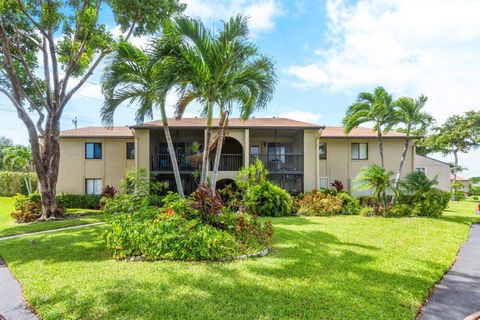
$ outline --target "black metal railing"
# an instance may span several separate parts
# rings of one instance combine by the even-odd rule
[[[304,158],[303,154],[250,154],[250,163],[253,163],[257,158],[263,162],[265,168],[271,173],[276,172],[296,172],[304,170]]]
[[[151,154],[151,171],[173,171],[173,166],[172,166],[170,154]],[[189,155],[180,154],[176,155],[178,166],[180,171],[193,171],[197,169],[197,166],[193,162],[188,160]]]
[[[243,165],[243,155],[241,154],[221,154],[219,164],[219,171],[237,171],[241,169]],[[214,164],[214,160],[211,160],[210,165],[210,170],[213,170]]]
[[[220,158],[219,167],[219,171],[237,171],[241,169],[243,165],[243,154],[222,154]],[[159,172],[166,171],[166,172],[173,171],[173,167],[171,162],[171,158],[169,154],[151,154],[151,171],[155,172]],[[192,159],[196,156],[190,155],[186,155],[178,154],[176,155],[179,168],[180,171],[193,171],[200,168],[196,163],[201,163],[201,158],[199,162]],[[214,160],[210,160],[210,170],[213,170]]]

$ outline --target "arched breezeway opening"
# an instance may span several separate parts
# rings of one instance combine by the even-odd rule
[[[243,146],[239,141],[232,137],[226,137],[223,144],[221,154],[219,166],[219,171],[237,171],[241,169],[243,165],[244,156],[243,153]],[[211,170],[213,170],[213,162],[212,160]]]

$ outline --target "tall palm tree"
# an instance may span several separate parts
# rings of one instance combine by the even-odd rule
[[[272,96],[276,79],[273,64],[270,59],[259,54],[255,45],[248,41],[248,30],[247,19],[241,15],[237,15],[226,22],[216,35],[209,31],[200,20],[186,17],[180,17],[164,28],[164,36],[157,43],[157,59],[162,65],[163,70],[162,74],[166,82],[175,82],[180,98],[176,105],[176,117],[181,118],[187,106],[194,101],[198,101],[204,105],[203,114],[207,120],[204,141],[200,184],[206,183],[210,155],[214,108],[219,106],[222,116],[220,130],[216,145],[217,151],[212,180],[212,188],[215,188],[216,176],[225,130],[231,108],[236,105],[240,110],[240,118],[245,120],[256,110],[265,108]]]
[[[430,114],[423,111],[423,110],[428,98],[422,95],[416,99],[414,99],[407,97],[402,97],[394,102],[394,122],[398,125],[402,126],[401,130],[405,133],[405,141],[394,183],[394,190],[398,189],[401,173],[411,140],[412,134],[418,135],[425,134],[426,129],[434,122],[433,118]],[[392,199],[392,205],[394,205],[396,200],[395,193]]]
[[[175,152],[168,124],[168,119],[166,115],[165,106],[166,95],[171,87],[170,83],[156,81],[160,76],[161,66],[152,62],[152,56],[150,52],[145,52],[129,43],[125,42],[120,42],[115,56],[109,65],[105,68],[105,72],[102,78],[102,90],[105,97],[105,101],[101,111],[102,122],[107,126],[112,126],[114,113],[120,104],[126,101],[137,104],[136,117],[136,123],[143,123],[145,118],[152,118],[154,108],[158,107],[161,114],[162,123],[168,147],[178,192],[180,196],[184,196],[183,188]]]
[[[343,121],[344,129],[346,133],[350,133],[354,129],[365,123],[372,122],[378,137],[381,163],[381,167],[384,168],[383,137],[384,134],[390,131],[392,124],[393,109],[392,104],[392,95],[387,92],[383,87],[376,87],[373,93],[361,92],[358,96],[357,101],[348,108],[347,113]]]

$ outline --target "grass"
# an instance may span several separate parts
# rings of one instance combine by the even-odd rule
[[[67,210],[68,215],[68,219],[59,220],[55,221],[39,222],[24,224],[17,224],[11,217],[10,213],[14,210],[13,203],[13,198],[9,197],[0,197],[0,237],[15,235],[60,228],[80,225],[104,221],[106,216],[98,210],[83,209],[77,208]]]
[[[274,251],[266,257],[225,263],[193,263],[166,261],[150,262],[115,262],[105,249],[103,237],[106,226],[99,226],[0,242],[0,253],[21,283],[28,301],[42,318],[49,319],[255,319],[412,319],[431,288],[453,262],[460,245],[468,238],[469,226],[475,219],[473,202],[453,203],[441,219],[415,218],[368,218],[356,216],[274,218]]]

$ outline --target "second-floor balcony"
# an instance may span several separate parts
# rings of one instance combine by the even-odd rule
[[[243,154],[223,154],[220,156],[219,167],[219,171],[239,171],[243,167],[244,163]],[[185,172],[190,172],[200,168],[201,159],[201,155],[191,155],[177,154],[176,156],[179,170]],[[153,154],[151,157],[151,171],[156,172],[169,172],[173,171],[173,168],[170,155],[168,154]],[[210,170],[213,170],[214,164],[214,160],[210,160]]]
[[[250,163],[254,163],[257,159],[261,160],[265,167],[270,173],[287,172],[296,172],[303,171],[304,165],[304,159],[303,154],[250,154]]]

